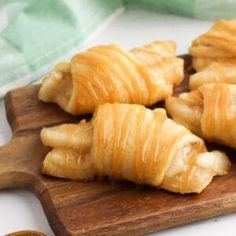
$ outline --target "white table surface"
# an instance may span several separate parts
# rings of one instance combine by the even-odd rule
[[[180,54],[186,53],[193,39],[208,29],[211,23],[177,16],[156,13],[143,10],[137,10],[133,9],[125,11],[112,20],[98,32],[92,36],[85,45],[88,46],[117,42],[128,48],[136,46],[158,39],[171,39],[176,41],[178,46],[177,53]],[[28,229],[41,231],[49,235],[53,235],[39,201],[33,193],[23,190],[0,190],[0,235],[15,231]],[[229,215],[218,217],[166,230],[156,233],[156,235],[163,236],[176,236],[199,235],[203,236],[211,234],[215,236],[231,236],[235,235],[236,214],[229,214]],[[11,133],[6,120],[4,107],[2,102],[0,102],[0,145],[2,145],[10,139]]]

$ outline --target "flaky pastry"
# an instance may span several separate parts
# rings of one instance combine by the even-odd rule
[[[128,51],[116,44],[94,47],[74,56],[70,62],[63,62],[58,64],[54,69],[43,81],[39,93],[39,99],[45,102],[55,102],[64,110],[72,114],[81,114],[92,113],[98,105],[108,102],[112,103],[116,102],[125,103],[131,103],[147,105],[151,105],[166,98],[172,94],[173,85],[178,84],[183,80],[183,60],[175,57],[176,45],[173,41],[156,41],[149,44]]]
[[[234,65],[216,63],[215,62],[203,70],[194,74],[190,76],[189,86],[191,90],[194,90],[201,86],[201,85],[213,83],[223,83],[236,84],[236,64]]]
[[[210,142],[214,142],[226,145],[236,149],[236,85],[229,84],[223,83],[218,83],[216,84],[210,84],[204,85],[193,91],[192,92],[180,94],[179,97],[171,97],[166,100],[166,108],[168,112],[174,120],[188,128],[201,137]]]
[[[87,122],[84,120],[77,124],[66,124],[49,128],[44,128],[41,132],[41,139],[44,145],[53,147],[52,151],[48,153],[43,163],[43,173],[58,177],[76,180],[91,180],[98,176],[108,176],[117,180],[127,180],[132,181],[138,184],[147,184],[165,189],[170,191],[182,193],[201,192],[211,181],[214,176],[226,174],[229,168],[230,163],[226,155],[218,151],[207,152],[206,148],[202,139],[196,136],[183,126],[179,125],[172,120],[167,118],[165,110],[161,108],[153,110],[148,109],[141,105],[121,104],[105,104],[98,107],[95,112],[91,121]]]
[[[216,21],[214,25],[210,29],[210,30],[197,38],[193,41],[192,45],[189,50],[190,55],[194,58],[192,63],[193,67],[196,71],[200,71],[204,69],[208,66],[215,62],[223,64],[228,64],[228,65],[232,64],[236,65],[236,19],[230,20],[222,20]]]

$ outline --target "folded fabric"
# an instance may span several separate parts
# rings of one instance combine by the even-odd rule
[[[32,0],[6,0],[0,3],[0,70],[1,74],[0,79],[0,99],[10,89],[28,84],[38,79],[50,70],[57,61],[68,58],[77,51],[81,49],[83,41],[99,26],[118,11],[127,7],[134,7],[136,6],[151,9],[157,11],[175,13],[191,17],[206,18],[231,17],[235,14],[236,4],[233,0],[231,1],[217,0],[213,1],[205,0],[171,0],[167,1],[157,0],[79,0],[46,0],[42,1]]]
[[[46,0],[42,1],[32,0],[7,0],[1,7],[0,12],[0,16],[6,24],[0,33],[0,98],[4,95],[6,91],[15,87],[25,85],[37,79],[48,71],[60,57],[66,58],[66,54],[71,55],[74,51],[78,51],[84,39],[110,15],[122,6],[121,1],[99,0],[65,1],[67,0]]]

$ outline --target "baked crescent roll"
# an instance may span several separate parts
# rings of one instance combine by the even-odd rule
[[[228,66],[228,67],[231,66],[235,67],[236,65],[236,59],[232,57],[233,58],[204,58],[192,57],[192,67],[198,72],[202,71],[208,68],[211,64],[216,63],[223,65],[221,64]]]
[[[50,128],[44,128],[41,132],[41,139],[44,145],[53,147],[52,151],[48,153],[44,161],[42,170],[44,174],[76,180],[90,180],[95,178],[95,176],[108,176],[117,180],[127,180],[132,181],[138,184],[147,184],[174,192],[185,193],[189,193],[193,192],[200,193],[211,181],[213,176],[226,174],[230,166],[230,162],[226,155],[218,151],[207,152],[206,148],[202,139],[196,136],[183,126],[179,125],[172,120],[167,118],[165,109],[160,109],[150,110],[141,105],[121,104],[105,104],[98,107],[95,112],[91,121],[87,122],[84,120],[77,124],[66,124]]]
[[[45,102],[55,102],[64,110],[72,114],[81,114],[92,113],[98,105],[108,102],[133,103],[137,104],[150,105],[164,99],[172,94],[173,85],[178,84],[183,80],[183,60],[175,57],[176,45],[173,41],[156,41],[144,46],[127,51],[120,46],[115,44],[90,48],[86,51],[76,55],[68,62],[59,63],[54,69],[43,81],[39,93],[39,99]]]
[[[201,86],[197,90],[179,95],[179,97],[171,97],[166,100],[166,108],[168,112],[174,120],[190,129],[196,134],[200,136],[206,140],[210,142],[214,142],[236,148],[236,85],[229,84],[223,83],[218,83],[216,84],[210,84]]]
[[[212,83],[220,83],[224,82],[225,83],[236,84],[236,64],[234,65],[229,65],[217,63],[214,62],[209,66],[203,70],[190,76],[189,86],[191,90],[195,90],[196,89],[202,85]]]
[[[200,71],[204,69],[212,63],[215,62],[226,64],[236,64],[236,59],[235,61],[236,53],[236,19],[231,20],[222,20],[216,21],[214,25],[210,29],[209,31],[200,36],[194,40],[190,49],[189,50],[190,55],[192,55],[193,59],[193,67],[196,71]]]

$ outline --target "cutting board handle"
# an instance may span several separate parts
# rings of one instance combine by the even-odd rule
[[[35,155],[36,146],[40,145],[40,141],[37,134],[33,135],[23,136],[17,137],[13,137],[9,143],[4,146],[0,147],[0,189],[9,188],[22,187],[26,187],[26,188],[34,186],[35,188],[35,184],[40,182],[40,177],[37,176],[39,170],[37,168],[41,161],[41,159],[33,158]]]

